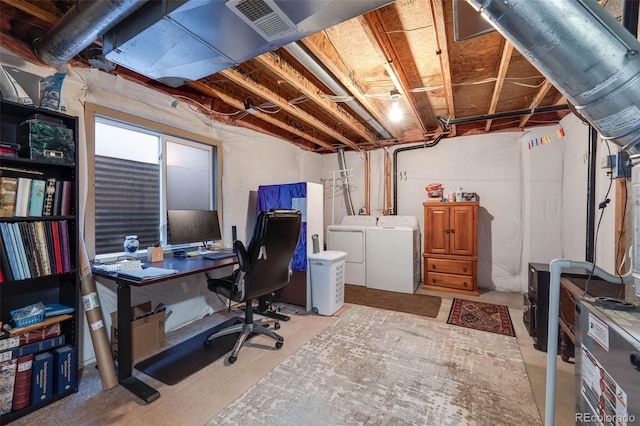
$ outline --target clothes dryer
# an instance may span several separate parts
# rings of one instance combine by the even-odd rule
[[[366,231],[366,287],[375,289],[414,294],[420,282],[420,233],[417,218],[413,216],[383,216],[378,219],[376,226],[368,227]]]
[[[347,254],[345,261],[345,283],[354,285],[365,286],[366,278],[366,229],[370,226],[375,226],[376,220],[375,216],[363,215],[348,215],[343,218],[341,224],[331,225],[327,226],[327,249],[330,250],[346,252]]]

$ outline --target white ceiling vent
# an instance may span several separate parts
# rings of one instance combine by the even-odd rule
[[[271,0],[229,0],[226,4],[227,7],[249,25],[264,38],[269,41],[297,32],[296,26],[276,4]]]

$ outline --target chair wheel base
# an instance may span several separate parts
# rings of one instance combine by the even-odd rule
[[[228,362],[231,364],[235,363],[237,359],[238,358],[234,356],[230,356],[228,359]]]
[[[283,347],[283,342],[279,341],[275,343],[275,347],[279,349]]]

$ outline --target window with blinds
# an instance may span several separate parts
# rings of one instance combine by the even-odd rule
[[[185,140],[128,124],[100,117],[96,119],[95,134],[95,252],[97,256],[123,253],[124,236],[136,235],[142,249],[167,240],[166,209],[215,209],[214,170],[216,147],[193,141]]]

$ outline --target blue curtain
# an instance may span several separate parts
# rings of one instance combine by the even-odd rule
[[[293,199],[306,199],[306,182],[276,185],[259,186],[257,201],[257,213],[263,210],[268,210],[278,208],[284,208],[289,209],[294,208],[293,203]],[[307,250],[306,248],[307,234],[306,211],[302,211],[303,216],[301,230],[301,235],[292,260],[292,271],[306,271],[307,267]]]

